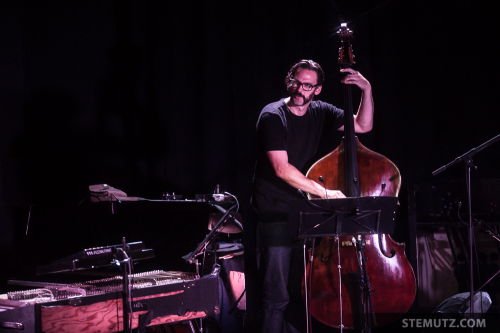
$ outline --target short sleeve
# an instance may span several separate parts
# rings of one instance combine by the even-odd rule
[[[344,111],[332,105],[325,103],[321,103],[323,104],[322,106],[325,110],[325,131],[337,130],[338,129],[344,125]]]
[[[258,123],[257,128],[257,135],[258,143],[263,151],[287,150],[286,139],[286,129],[284,124],[279,115],[274,113],[263,113]]]

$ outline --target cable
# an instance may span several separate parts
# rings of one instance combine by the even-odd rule
[[[228,192],[225,191],[224,194],[226,194],[234,198],[236,202],[237,207],[235,212],[238,212],[239,208],[239,203],[237,197]]]
[[[31,211],[33,205],[32,203],[29,207],[28,219],[27,223],[26,232],[26,237],[28,233],[29,223],[30,223]]]
[[[459,202],[458,205],[457,214],[460,222],[467,226],[470,226],[465,222],[463,221],[460,214],[460,210],[462,205],[462,202]]]

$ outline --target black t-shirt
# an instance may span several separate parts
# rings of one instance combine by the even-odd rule
[[[287,106],[284,99],[267,105],[262,111],[257,122],[257,161],[253,184],[252,205],[257,215],[258,221],[267,222],[288,221],[288,201],[300,198],[297,190],[281,179],[277,177],[266,153],[268,151],[286,150],[288,156],[288,162],[304,174],[315,161],[312,160],[317,151],[322,134],[327,131],[340,128],[343,124],[343,111],[330,104],[319,101],[312,101],[308,107],[307,112],[302,116],[298,116],[292,113]]]

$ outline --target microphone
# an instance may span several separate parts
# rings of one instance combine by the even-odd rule
[[[327,194],[327,190],[326,185],[322,176],[320,175],[318,178],[319,180],[323,185],[325,189],[325,195],[327,200],[329,199]]]
[[[309,200],[307,196],[305,194],[301,189],[297,189],[298,194],[299,194],[307,200]]]

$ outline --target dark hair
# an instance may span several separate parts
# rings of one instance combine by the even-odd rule
[[[302,60],[292,66],[289,71],[285,79],[285,83],[288,90],[288,88],[291,80],[293,79],[297,69],[300,68],[311,70],[316,72],[317,74],[318,80],[317,85],[322,85],[325,79],[324,73],[320,65],[317,63],[311,60]]]

